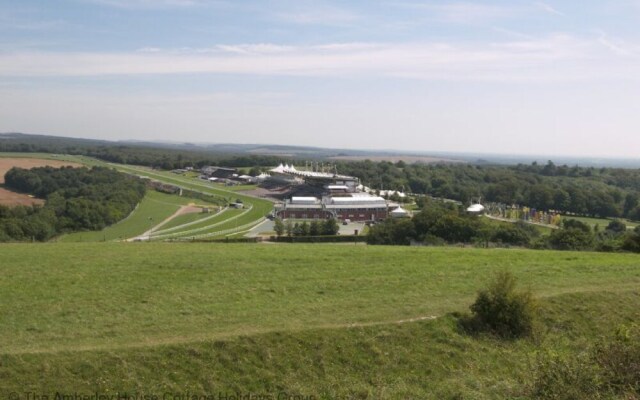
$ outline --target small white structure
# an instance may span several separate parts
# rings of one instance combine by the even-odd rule
[[[264,182],[266,179],[270,178],[270,175],[265,173],[261,173],[261,174],[255,177],[255,182],[260,183]]]
[[[238,176],[237,179],[248,183],[254,183],[256,182],[256,178],[248,175],[240,175],[242,176]]]
[[[394,218],[403,218],[410,217],[410,215],[408,211],[399,206],[399,207],[390,212],[391,217]]]
[[[313,197],[293,196],[291,199],[291,204],[304,205],[308,205],[319,204],[320,202],[319,198]]]
[[[475,214],[480,214],[484,212],[485,208],[484,206],[478,203],[477,204],[473,204],[466,209],[467,212]]]
[[[400,198],[406,198],[406,194],[403,192],[391,190],[380,190],[380,196],[386,197],[390,197],[391,196],[396,195]]]

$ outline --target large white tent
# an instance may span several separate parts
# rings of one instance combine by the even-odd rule
[[[410,216],[408,211],[399,206],[399,207],[390,212],[391,217],[396,218],[401,218],[408,217]]]

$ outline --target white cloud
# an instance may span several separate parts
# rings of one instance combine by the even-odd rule
[[[583,39],[563,34],[555,34],[543,38],[515,40],[481,45],[469,43],[407,43],[403,44],[367,43],[342,43],[306,46],[285,46],[270,44],[219,45],[209,49],[188,49],[164,50],[153,48],[131,53],[61,53],[39,52],[8,53],[0,54],[0,76],[79,76],[185,74],[227,74],[354,77],[400,77],[416,79],[519,81],[592,79],[640,79],[639,75],[630,72],[639,67],[637,59],[628,57],[612,57],[610,49],[603,47],[605,38]]]
[[[550,5],[546,3],[540,2],[534,2],[533,5],[534,5],[540,9],[548,13],[553,14],[560,16],[565,16],[565,14],[559,11]]]
[[[428,3],[422,2],[418,3],[412,2],[405,2],[397,3],[391,2],[387,5],[412,9],[425,12],[434,19],[449,23],[463,24],[485,22],[512,17],[520,11],[516,7],[499,6],[474,2],[454,2],[446,4],[436,3]]]
[[[599,33],[598,42],[600,44],[615,54],[619,56],[628,57],[637,57],[640,53],[640,48],[637,46],[630,46],[622,41],[618,39],[610,38],[605,32],[601,31],[596,31]]]

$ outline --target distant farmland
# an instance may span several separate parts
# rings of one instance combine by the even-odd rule
[[[14,167],[18,167],[28,169],[45,166],[59,167],[68,166],[79,167],[80,164],[65,161],[51,160],[32,158],[0,158],[0,184],[4,184],[4,177],[7,171]],[[38,199],[25,194],[17,193],[8,190],[0,186],[0,205],[8,205],[12,206],[17,205],[21,205],[44,204],[44,200]]]

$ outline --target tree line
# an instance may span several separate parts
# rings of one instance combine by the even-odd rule
[[[63,167],[58,169],[50,167],[34,168],[30,170],[14,167],[5,174],[5,186],[19,192],[27,193],[46,200],[44,206],[18,206],[14,207],[0,206],[0,241],[21,241],[30,240],[45,241],[59,234],[83,230],[98,230],[119,221],[129,215],[145,195],[145,184],[139,179],[105,167],[81,168]]]
[[[206,149],[198,150],[193,149],[189,150],[163,147],[150,147],[146,145],[127,145],[95,140],[52,137],[33,135],[20,135],[16,137],[0,138],[0,152],[55,153],[87,156],[114,163],[138,165],[167,170],[178,169],[189,167],[199,168],[210,165],[217,166],[240,167],[256,167],[268,165],[276,165],[282,158],[266,155],[221,153]]]
[[[480,198],[484,201],[508,204],[517,204],[541,210],[556,210],[561,212],[598,217],[623,217],[640,221],[640,170],[634,169],[557,166],[550,161],[544,165],[534,163],[530,165],[496,166],[461,164],[436,164],[430,165],[367,161],[338,163],[337,169],[342,173],[359,177],[364,184],[374,189],[390,189],[456,200],[467,203]]]

